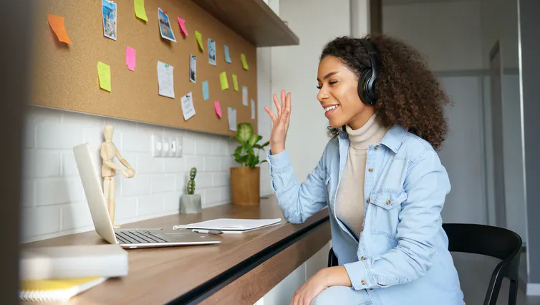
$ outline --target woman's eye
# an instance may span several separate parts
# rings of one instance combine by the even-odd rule
[[[320,85],[316,86],[316,88],[320,90],[322,87],[323,86],[318,86]]]
[[[337,83],[337,81],[330,81],[329,84],[332,85]]]

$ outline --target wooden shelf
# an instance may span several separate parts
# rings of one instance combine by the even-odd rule
[[[290,45],[299,45],[299,39],[289,28],[272,10],[263,0],[191,0],[248,41],[257,47],[283,46]]]

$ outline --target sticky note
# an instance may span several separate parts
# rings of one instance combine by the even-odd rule
[[[237,131],[237,122],[236,124],[237,118],[236,109],[234,109],[230,107],[228,107],[228,116],[229,130],[233,131]]]
[[[185,36],[188,36],[188,33],[186,28],[185,27],[185,20],[179,17],[177,17],[178,22],[181,30]]]
[[[195,30],[196,39],[198,43],[199,47],[202,51],[204,51],[204,47],[202,41],[202,34],[200,32],[196,31]]]
[[[166,96],[166,97],[175,98],[174,89],[173,71],[174,67],[168,64],[159,61],[157,62],[158,82],[158,90],[159,95]]]
[[[251,100],[251,119],[254,120],[255,118],[255,102],[252,98]]]
[[[129,70],[134,71],[136,64],[136,50],[128,46],[126,46],[126,65],[127,65]]]
[[[226,72],[224,72],[220,73],[221,90],[225,90],[229,88],[228,82],[226,74]]]
[[[239,90],[238,87],[237,75],[236,74],[232,74],[233,84],[234,91],[238,91]]]
[[[64,23],[64,17],[62,17],[50,14],[47,14],[48,21],[51,27],[55,33],[59,41],[70,44],[72,44],[72,43],[67,34]]]
[[[231,63],[231,61],[229,53],[229,49],[227,45],[224,45],[224,48],[225,60],[227,63]]]
[[[134,0],[134,5],[136,17],[145,21],[148,21],[147,16],[145,10],[144,4],[144,0]]]
[[[203,90],[203,100],[208,100],[209,98],[209,94],[208,81],[204,81],[202,84]]]
[[[249,70],[248,64],[247,63],[246,58],[244,54],[241,54],[241,59],[243,67],[245,70]]]
[[[220,103],[219,101],[215,101],[214,104],[216,114],[219,116],[220,119],[222,117],[221,106],[220,108]]]
[[[245,86],[243,86],[242,96],[243,104],[244,106],[248,106],[248,88]]]
[[[98,71],[98,75],[100,88],[101,88],[107,91],[111,92],[111,83],[110,66],[108,65],[98,61],[97,67]]]

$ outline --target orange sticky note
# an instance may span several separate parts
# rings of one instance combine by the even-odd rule
[[[67,34],[64,23],[64,17],[62,17],[50,14],[47,14],[48,21],[51,27],[55,33],[59,41],[64,42],[69,44],[73,44],[72,43]]]
[[[219,101],[215,101],[214,103],[215,109],[216,114],[221,118],[222,117],[221,106],[220,108],[220,103]]]

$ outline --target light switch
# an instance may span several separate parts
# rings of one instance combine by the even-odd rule
[[[180,137],[176,137],[177,148],[176,151],[176,157],[181,158],[182,156],[182,138]]]
[[[162,146],[162,140],[160,136],[152,135],[152,156],[154,157],[158,157],[162,156],[163,147]]]
[[[162,156],[165,157],[169,157],[170,151],[170,138],[168,137],[162,137],[162,143],[163,151]]]
[[[169,156],[172,157],[176,157],[177,147],[177,141],[175,137],[171,137],[173,138],[170,138],[170,145]]]

